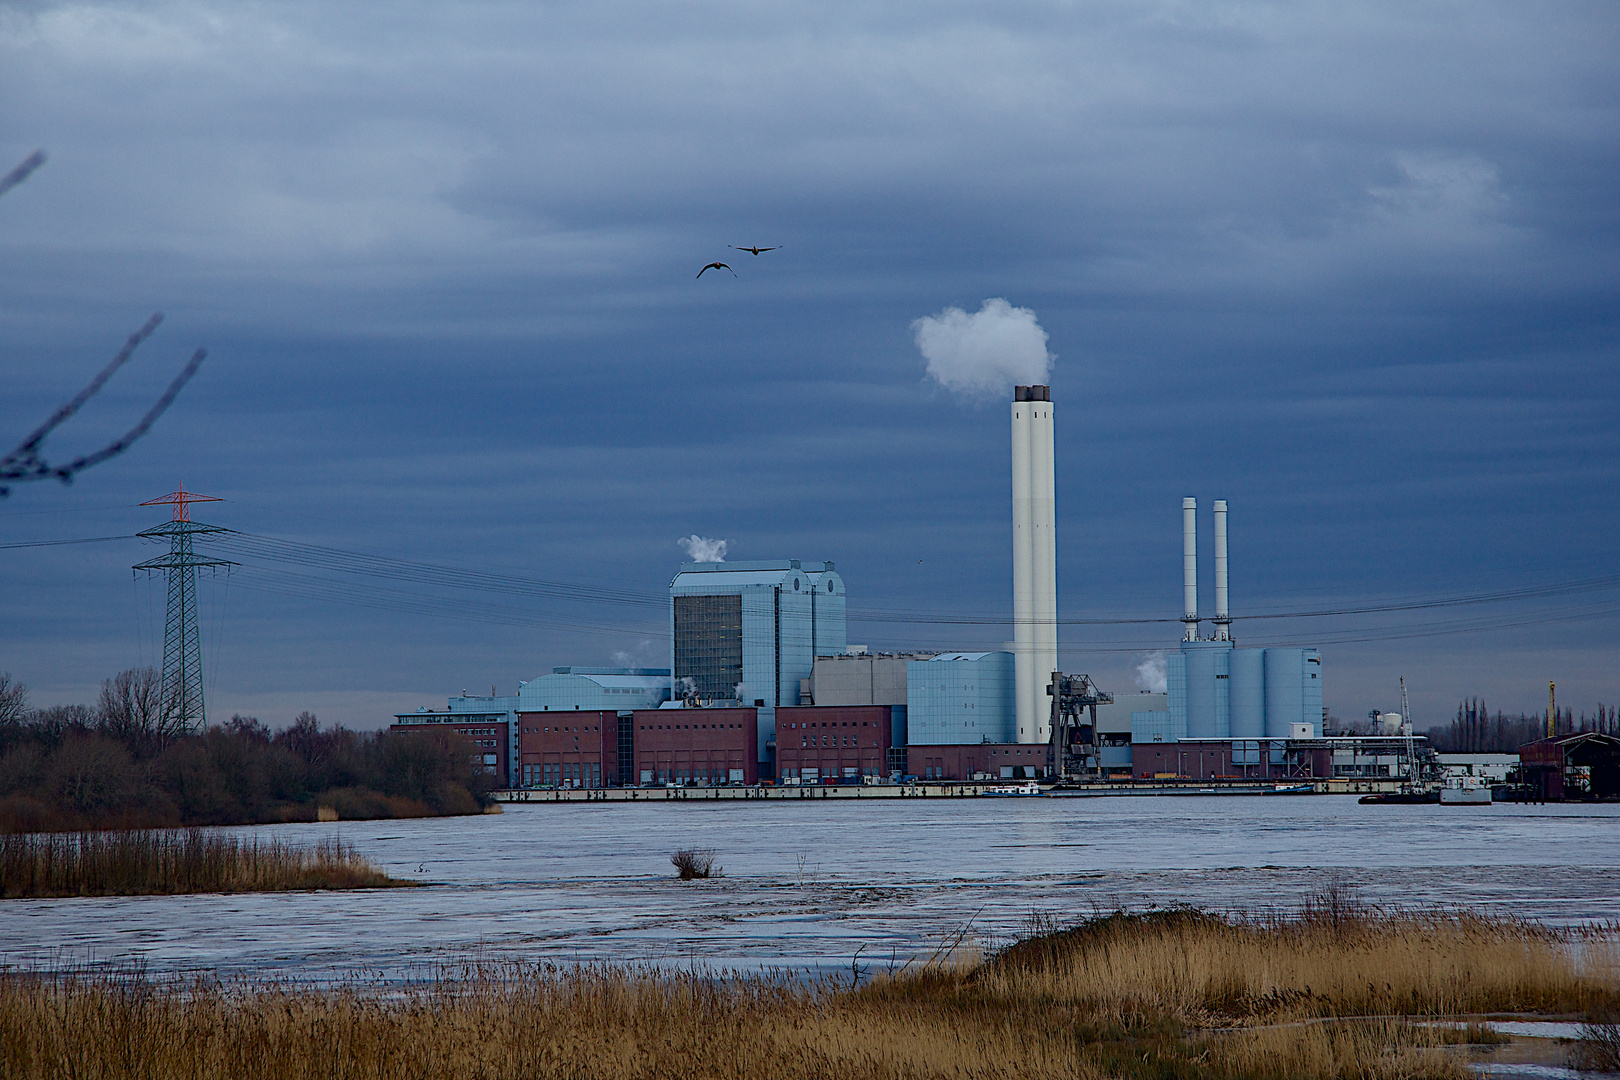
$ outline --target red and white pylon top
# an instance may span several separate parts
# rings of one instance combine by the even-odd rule
[[[186,492],[182,483],[176,492],[138,504],[142,506],[150,506],[172,504],[173,508],[172,520],[178,522],[190,522],[189,507],[191,503],[200,502],[225,501],[221,498],[207,496]]]

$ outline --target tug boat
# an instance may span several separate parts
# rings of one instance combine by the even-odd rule
[[[1482,778],[1473,776],[1450,777],[1439,791],[1439,801],[1441,805],[1488,805],[1492,803],[1492,789]]]
[[[983,794],[989,796],[1012,797],[1043,796],[1047,794],[1036,781],[1030,780],[1019,784],[1001,785],[985,789]]]

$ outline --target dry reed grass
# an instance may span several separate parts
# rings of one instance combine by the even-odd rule
[[[1207,1024],[1320,1016],[1450,1016],[1497,1011],[1580,1014],[1620,999],[1620,980],[1612,933],[1557,931],[1530,923],[1461,912],[1373,912],[1353,917],[1327,918],[1311,912],[1292,918],[1227,918],[1187,909],[1143,915],[1114,915],[1021,942],[1004,951],[975,976],[976,990],[999,1000],[1053,1002],[1121,1019],[1170,1013]]]
[[[816,984],[768,976],[724,977],[629,968],[483,967],[453,971],[413,987],[355,985],[330,989],[197,983],[182,985],[106,976],[22,975],[0,978],[0,1075],[25,1080],[54,1077],[273,1080],[520,1077],[737,1078],[920,1080],[924,1078],[1235,1078],[1459,1080],[1468,1074],[1462,1058],[1441,1048],[1456,1035],[1390,1018],[1275,1023],[1263,1027],[1211,1029],[1212,1002],[1247,1016],[1318,1012],[1367,1000],[1347,974],[1342,997],[1320,996],[1317,988],[1339,985],[1330,969],[1341,963],[1359,972],[1363,952],[1382,944],[1394,956],[1417,947],[1406,938],[1423,930],[1440,930],[1432,951],[1455,954],[1396,975],[1408,1012],[1427,1018],[1464,999],[1496,1011],[1528,1001],[1618,1000],[1612,951],[1570,948],[1567,938],[1514,923],[1442,915],[1340,927],[1340,949],[1305,920],[1238,921],[1180,913],[1168,916],[1112,916],[1021,943],[977,963],[948,957],[853,988],[845,977]],[[1467,969],[1475,955],[1490,974],[1463,992],[1434,973]],[[1543,951],[1609,957],[1609,968],[1560,966]],[[1197,974],[1172,979],[1166,967],[1179,948]],[[1246,966],[1282,973],[1235,984],[1229,972]],[[1515,966],[1500,958],[1516,949],[1542,958]],[[1134,957],[1145,965],[1135,985],[1122,965]],[[1292,981],[1309,977],[1311,992],[1296,996]]]
[[[377,887],[404,884],[389,878],[356,853],[333,839],[306,850],[277,841],[259,841],[194,829],[182,831],[89,832],[74,834],[0,834],[0,898],[270,891]]]

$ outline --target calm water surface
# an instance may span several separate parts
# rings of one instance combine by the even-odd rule
[[[902,963],[963,932],[988,945],[1016,934],[1034,912],[1071,920],[1104,909],[1190,904],[1223,909],[1288,909],[1330,880],[1344,882],[1375,903],[1469,905],[1561,924],[1620,919],[1620,807],[1498,805],[1479,808],[1360,806],[1353,797],[1174,797],[1117,798],[510,805],[502,816],[264,827],[231,831],[308,843],[337,835],[395,876],[433,883],[433,888],[334,893],[0,901],[0,964],[139,963],[148,969],[324,980],[354,975],[411,976],[442,963],[472,958],[641,961],[726,967],[847,968],[858,951],[861,965]],[[714,848],[725,878],[688,884],[674,881],[668,855],[680,847]]]

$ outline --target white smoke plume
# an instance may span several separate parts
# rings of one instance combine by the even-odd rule
[[[1032,309],[1014,307],[1003,298],[986,299],[977,313],[971,314],[951,306],[938,314],[917,319],[910,325],[918,348],[927,361],[927,374],[945,388],[967,397],[984,397],[1004,394],[1011,385],[1037,385],[1047,383],[1053,357],[1047,350],[1048,335],[1040,326]]]
[[[1135,681],[1138,689],[1151,693],[1167,693],[1166,655],[1161,650],[1146,655],[1136,669]]]
[[[687,553],[691,562],[716,563],[724,561],[729,541],[722,539],[711,539],[695,534],[682,538],[677,542]]]
[[[650,639],[642,639],[633,651],[622,649],[613,651],[611,655],[615,665],[622,667],[633,667],[648,666],[658,657],[654,642]]]

